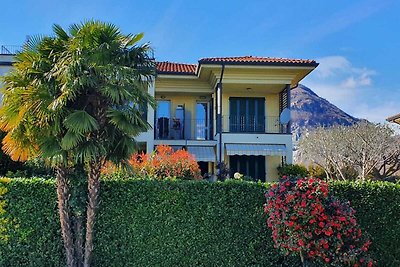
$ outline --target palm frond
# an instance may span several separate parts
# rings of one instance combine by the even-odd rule
[[[53,31],[56,35],[56,37],[62,39],[60,40],[67,41],[69,39],[69,35],[68,34],[61,26],[57,24],[53,24]]]
[[[68,130],[78,134],[84,134],[88,132],[97,130],[98,128],[98,123],[95,118],[94,118],[84,110],[77,110],[72,113],[66,117],[64,121],[64,125],[66,128]]]
[[[61,141],[61,148],[65,150],[69,150],[77,146],[84,138],[84,136],[83,135],[69,130],[64,136]]]

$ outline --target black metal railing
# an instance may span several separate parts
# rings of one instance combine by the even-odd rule
[[[288,133],[287,126],[280,123],[279,116],[222,116],[222,131],[229,133]]]
[[[22,48],[21,46],[13,45],[1,45],[0,48],[0,54],[5,55],[14,55],[18,53],[22,50]]]
[[[210,140],[212,135],[211,134],[212,130],[208,121],[204,119],[184,120],[177,118],[172,118],[162,117],[156,119],[154,127],[155,133],[155,139],[170,140]]]

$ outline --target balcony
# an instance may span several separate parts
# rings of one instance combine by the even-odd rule
[[[213,130],[209,126],[208,120],[202,119],[187,120],[176,118],[172,118],[163,117],[156,119],[154,127],[156,140],[211,140],[212,136],[211,131]]]
[[[289,133],[287,125],[280,124],[279,116],[222,116],[222,129],[223,133],[285,133]]]

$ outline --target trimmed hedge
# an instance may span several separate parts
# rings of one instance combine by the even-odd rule
[[[264,184],[234,181],[212,183],[193,181],[163,181],[129,180],[111,180],[102,182],[101,204],[96,225],[94,266],[296,266],[300,266],[298,258],[281,257],[273,246],[270,230],[266,226],[266,219],[263,213],[264,193],[269,184]],[[6,182],[0,180],[0,188],[6,188],[7,192],[0,194],[0,204],[6,202],[5,213],[0,214],[0,219],[8,220],[5,233],[0,230],[0,266],[63,266],[62,247],[59,229],[54,182],[40,179],[17,179]],[[370,233],[373,243],[371,248],[375,259],[379,260],[381,266],[400,266],[400,185],[380,182],[372,183],[342,183],[333,183],[331,189],[338,197],[350,199],[353,206],[357,211],[356,215],[362,228]]]

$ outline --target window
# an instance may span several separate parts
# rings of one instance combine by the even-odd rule
[[[252,177],[254,180],[258,180],[265,181],[265,156],[246,156],[244,155],[240,156],[236,155],[234,156],[230,156],[230,163],[231,175],[232,177],[235,172],[238,172],[246,176]]]
[[[229,126],[230,132],[265,132],[265,98],[247,98],[231,97],[229,100],[229,107],[230,111],[229,116]]]
[[[196,105],[196,118],[195,123],[196,139],[199,140],[208,140],[209,136],[209,115],[210,117],[209,110],[209,103],[201,102],[197,102]]]

